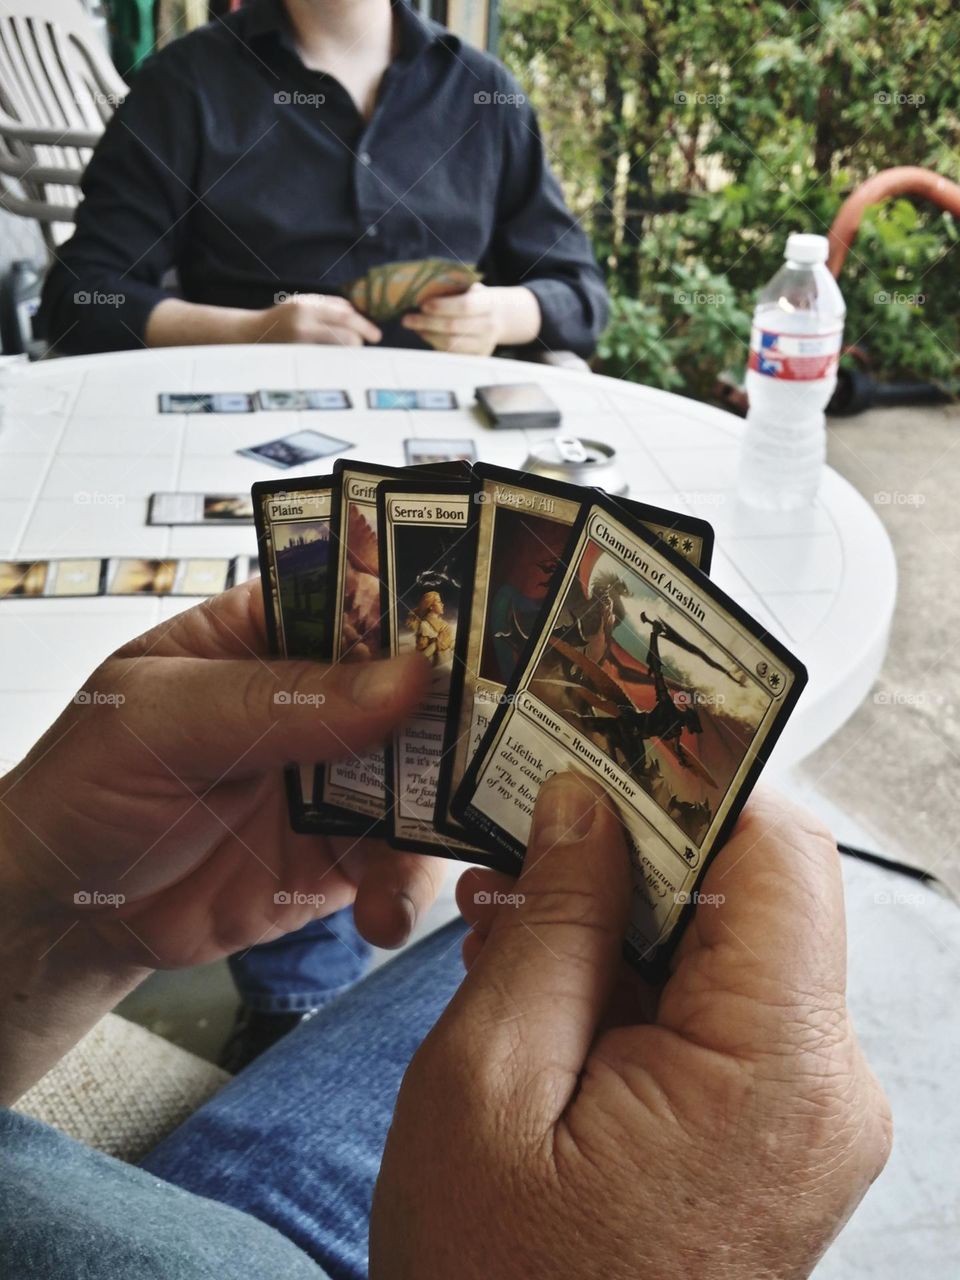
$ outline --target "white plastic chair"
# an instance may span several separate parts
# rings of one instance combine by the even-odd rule
[[[0,9],[0,206],[17,215],[37,219],[50,250],[71,233],[83,171],[108,119],[125,95],[127,87],[104,51],[94,24],[78,0],[12,0]]]

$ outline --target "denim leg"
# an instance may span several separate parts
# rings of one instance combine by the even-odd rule
[[[142,1161],[145,1170],[185,1189],[242,1210],[271,1225],[315,1259],[336,1280],[364,1280],[367,1274],[367,1235],[372,1194],[396,1098],[406,1066],[464,976],[459,949],[466,926],[456,920],[407,950],[266,1051],[157,1147]]]
[[[367,969],[371,953],[371,947],[359,934],[354,923],[352,908],[346,908],[273,941],[261,944],[229,957],[229,967],[241,998],[248,1007],[262,1013],[295,1013],[321,1007],[358,980]]]

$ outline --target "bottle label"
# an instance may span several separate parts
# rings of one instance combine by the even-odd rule
[[[751,333],[748,369],[779,380],[806,381],[826,379],[836,375],[842,339],[842,328],[832,332],[818,335],[784,335],[754,326]]]

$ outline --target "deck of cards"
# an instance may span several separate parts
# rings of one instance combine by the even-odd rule
[[[482,278],[472,265],[440,258],[389,263],[374,267],[363,276],[343,287],[344,294],[358,312],[377,323],[386,323],[419,308],[430,298],[462,294]]]
[[[661,973],[694,904],[706,866],[725,841],[806,681],[804,666],[710,580],[713,529],[700,519],[576,486],[482,464],[428,460],[402,470],[342,459],[329,476],[254,484],[253,499],[268,631],[274,655],[340,662],[363,662],[414,651],[430,666],[429,690],[417,714],[369,756],[286,770],[291,822],[300,833],[382,834],[391,844],[519,872],[538,790],[553,772],[572,769],[600,781],[620,812],[631,848],[635,884],[625,954],[639,969]]]

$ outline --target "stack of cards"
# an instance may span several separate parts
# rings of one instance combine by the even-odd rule
[[[641,969],[663,969],[710,859],[727,836],[807,679],[803,666],[709,580],[713,530],[702,520],[592,490],[480,464],[450,462],[398,469],[341,460],[331,476],[253,486],[269,635],[276,655],[361,663],[386,654],[418,652],[430,667],[428,694],[414,717],[367,757],[288,769],[291,821],[299,832],[382,833],[394,847],[427,851],[518,872],[539,787],[553,772],[573,769],[602,783],[622,817],[631,848],[635,884],[626,952]]]
[[[386,323],[420,307],[429,298],[462,294],[482,278],[473,265],[440,258],[388,263],[373,268],[365,275],[343,287],[344,294],[356,310],[377,323]]]

